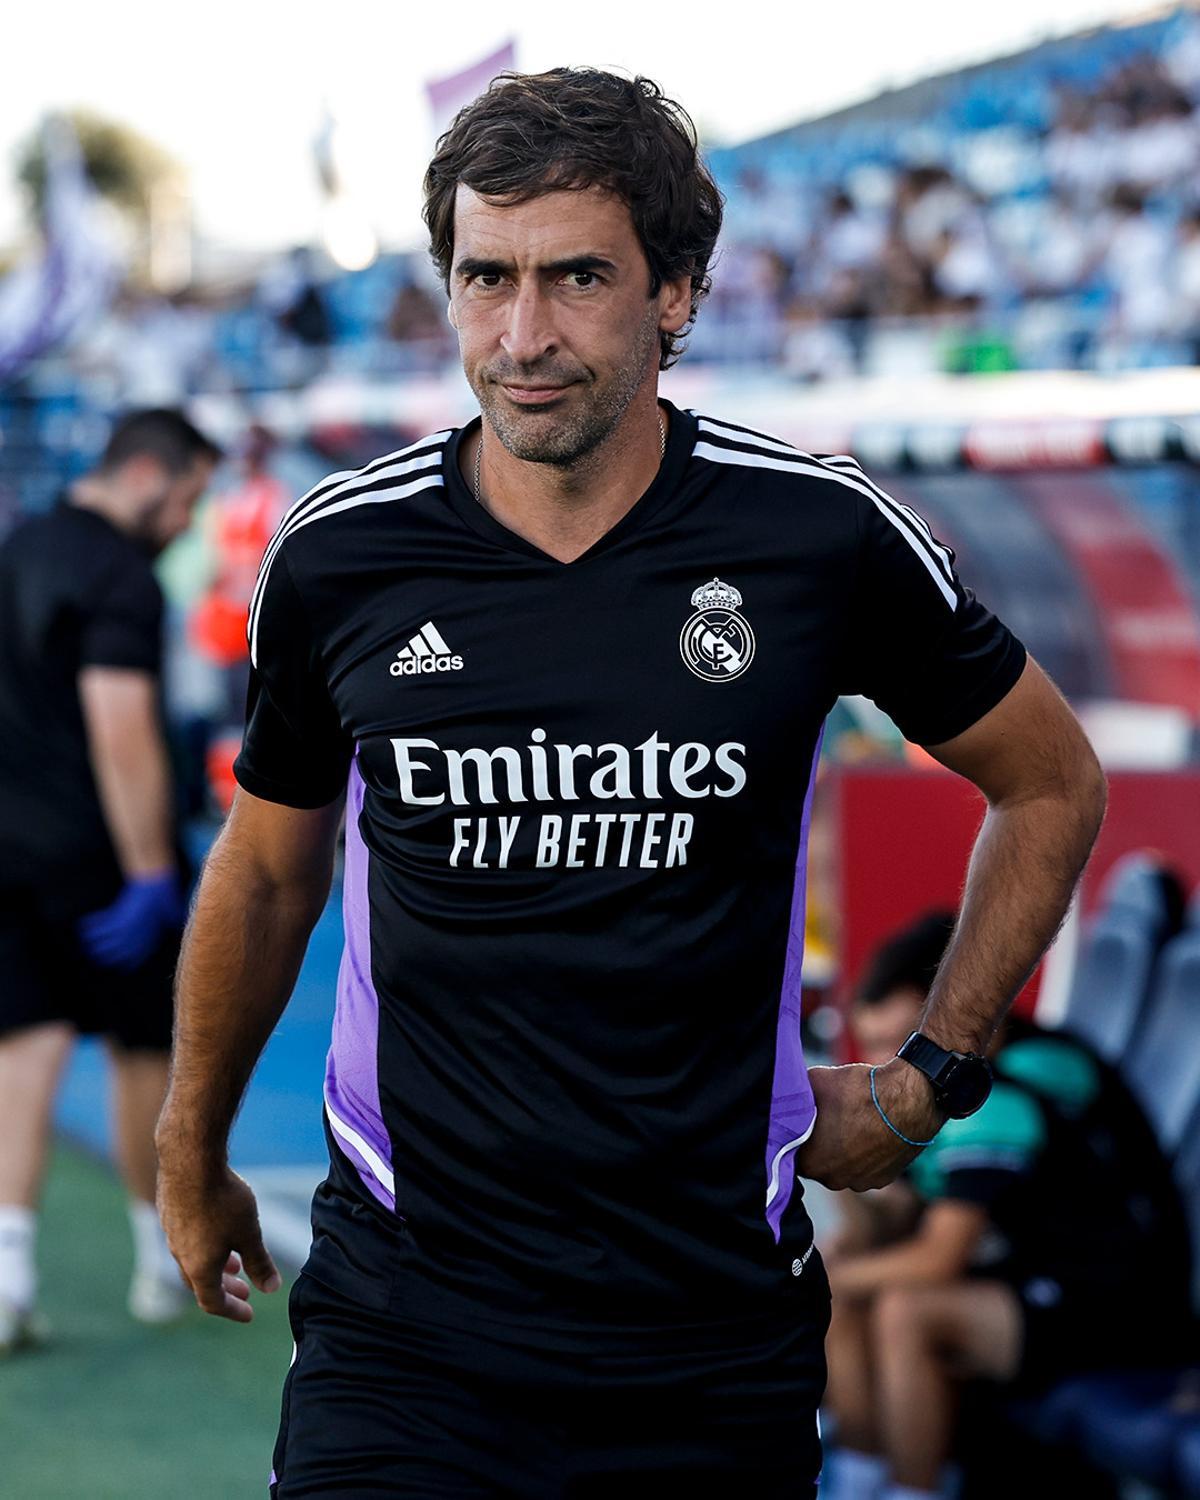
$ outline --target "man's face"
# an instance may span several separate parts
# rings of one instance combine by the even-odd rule
[[[690,288],[686,276],[649,296],[650,272],[626,203],[598,188],[549,192],[521,204],[499,207],[460,184],[456,199],[454,260],[450,280],[451,319],[458,332],[464,370],[487,422],[511,455],[529,462],[569,466],[609,437],[639,390],[656,382],[660,328],[678,329],[686,321]]]
[[[187,469],[177,474],[170,473],[165,466],[149,458],[134,461],[138,466],[133,480],[137,497],[132,529],[139,540],[154,556],[160,553],[189,526],[196,505],[210,483],[215,467],[210,459],[198,457]]]
[[[851,1025],[859,1054],[866,1063],[882,1066],[894,1057],[898,1049],[918,1025],[926,998],[917,988],[903,987],[893,990],[873,1004],[858,1003],[854,1008]]]

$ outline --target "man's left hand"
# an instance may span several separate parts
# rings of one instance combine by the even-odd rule
[[[173,871],[130,877],[113,903],[81,918],[77,928],[81,946],[92,961],[106,968],[132,970],[147,960],[166,934],[181,929],[186,917],[186,900],[177,874]]]
[[[812,1135],[795,1153],[796,1171],[830,1189],[848,1188],[858,1191],[885,1186],[895,1180],[921,1149],[908,1145],[889,1129],[872,1102],[868,1064],[852,1064],[834,1067],[814,1067],[807,1070],[818,1111]],[[896,1129],[913,1140],[930,1141],[946,1119],[935,1103],[929,1081],[903,1059],[896,1058],[876,1069],[875,1080],[879,1103]]]

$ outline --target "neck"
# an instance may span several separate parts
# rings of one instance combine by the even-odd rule
[[[474,470],[477,453],[480,459],[479,501],[501,524],[562,563],[574,561],[623,518],[650,485],[660,468],[663,434],[669,421],[652,389],[634,399],[614,431],[602,443],[570,467],[520,460],[506,451],[484,420],[479,433],[461,447],[460,466],[469,490],[474,488]]]
[[[109,485],[99,476],[88,474],[68,485],[67,492],[69,503],[79,508],[89,510],[99,514],[120,530],[127,532],[131,530],[130,518],[125,507]]]

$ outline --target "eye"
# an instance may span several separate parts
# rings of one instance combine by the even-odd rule
[[[599,278],[596,272],[588,270],[568,272],[567,281],[577,290],[589,290],[599,285]]]
[[[497,288],[501,283],[503,279],[499,272],[483,272],[473,278],[474,284],[485,290],[492,290]]]

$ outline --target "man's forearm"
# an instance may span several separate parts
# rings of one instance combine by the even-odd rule
[[[175,1034],[170,1088],[158,1132],[161,1152],[180,1146],[211,1165],[224,1160],[228,1134],[253,1068],[292,992],[310,934],[328,892],[329,878],[301,885],[281,885],[268,878],[226,832],[209,857],[184,942],[177,984]]]
[[[123,874],[128,878],[157,873],[175,866],[176,856],[172,841],[173,797],[171,774],[166,748],[160,736],[129,736],[126,741],[96,740],[92,742],[93,771],[104,819]]]
[[[945,1048],[984,1053],[1011,1003],[1059,927],[1100,826],[1104,808],[1103,778],[1088,765],[1083,786],[1062,794],[1039,796],[989,809],[972,855],[957,928],[922,1015],[920,1030]]]
[[[831,1275],[835,1296],[851,1298],[868,1297],[889,1286],[939,1284],[951,1278],[947,1269],[918,1239],[909,1239],[903,1243],[852,1255],[836,1264],[835,1270]]]
[[[157,682],[151,672],[95,666],[82,669],[78,682],[79,698],[87,735],[89,755],[101,809],[121,870],[127,879],[160,873],[175,866],[173,796],[169,758],[159,715]]]

